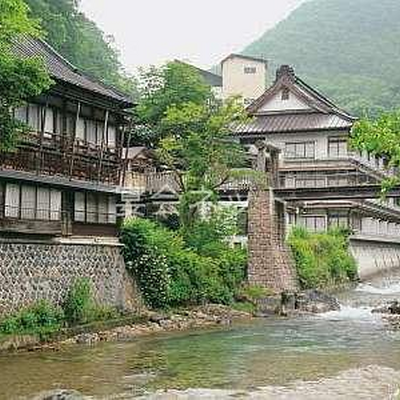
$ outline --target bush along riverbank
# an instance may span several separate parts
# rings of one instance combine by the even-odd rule
[[[334,229],[321,233],[312,233],[302,228],[295,227],[291,232],[288,239],[288,243],[292,251],[295,263],[300,286],[302,290],[315,289],[325,290],[342,286],[358,280],[356,262],[350,253],[348,241],[349,234],[346,230],[338,229]]]
[[[85,280],[79,280],[73,286],[63,307],[56,307],[45,301],[41,301],[0,320],[0,351],[26,350],[57,349],[64,345],[79,344],[94,344],[100,342],[120,341],[157,333],[209,328],[216,326],[226,326],[237,320],[247,320],[252,318],[252,314],[221,305],[208,305],[159,311],[144,310],[140,315],[125,314],[114,308],[96,306],[91,295],[89,282]]]
[[[190,231],[174,231],[151,221],[137,218],[126,221],[122,229],[121,238],[124,244],[124,255],[127,268],[134,276],[140,288],[141,293],[147,306],[152,309],[165,309],[200,305],[209,303],[232,306],[241,290],[246,277],[247,261],[247,249],[231,248],[227,243],[226,238],[234,234],[234,220],[230,217],[229,210],[213,212],[210,218],[197,221],[192,225]]]
[[[339,310],[341,305],[330,293],[353,284],[358,281],[356,262],[350,252],[348,240],[349,232],[341,229],[333,229],[326,232],[316,233],[310,232],[303,228],[294,227],[288,238],[288,244],[291,249],[295,264],[296,271],[299,283],[299,292],[277,294],[260,299],[257,304],[258,311],[257,315],[266,316],[273,314],[288,315],[302,313],[321,313]]]

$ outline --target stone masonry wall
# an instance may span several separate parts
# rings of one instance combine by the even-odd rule
[[[250,284],[260,285],[279,293],[284,291],[293,292],[297,291],[297,282],[294,264],[289,250],[282,239],[278,229],[279,218],[276,213],[274,197],[272,190],[264,190],[258,189],[249,192],[249,224],[248,241],[249,255],[248,278]]]
[[[0,315],[5,314],[31,304],[40,299],[45,299],[58,304],[62,303],[70,287],[77,278],[89,278],[92,282],[96,299],[99,303],[126,308],[135,308],[138,303],[138,298],[132,282],[127,275],[120,247],[109,245],[86,245],[4,242],[0,242]]]

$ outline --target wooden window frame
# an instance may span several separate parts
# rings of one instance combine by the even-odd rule
[[[77,221],[75,217],[76,213],[75,205],[76,207],[75,198],[75,193],[74,195],[73,208],[74,206],[73,213],[73,218],[74,222],[79,223],[90,225],[106,225],[111,226],[117,224],[114,222],[110,222],[111,218],[112,218],[112,214],[108,212],[106,215],[106,222],[100,222],[100,217],[99,206],[101,202],[100,200],[102,196],[106,197],[107,201],[107,207],[109,207],[110,201],[110,196],[108,195],[99,193],[83,192],[84,196],[84,212],[83,210],[84,220],[82,221],[78,220]],[[88,204],[88,195],[93,195],[95,199],[95,209],[96,207],[95,221],[89,221]],[[118,213],[115,213],[115,217],[116,215]]]
[[[285,159],[290,160],[311,160],[315,159],[315,141],[306,141],[302,142],[289,142],[285,143],[285,154],[284,152]],[[312,150],[313,155],[311,157],[307,156],[308,151],[307,146],[309,146],[310,145],[314,146],[313,147],[313,152]],[[294,156],[289,156],[289,153],[287,149],[288,146],[294,146]],[[304,147],[303,150],[303,155],[299,157],[298,155],[297,157],[297,151],[298,145],[300,148],[300,146]]]

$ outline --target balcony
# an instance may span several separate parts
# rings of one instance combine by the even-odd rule
[[[315,158],[303,159],[287,159],[281,160],[280,169],[283,171],[303,170],[308,171],[317,169],[322,170],[329,170],[355,168],[362,168],[366,171],[378,177],[388,177],[393,176],[396,172],[394,168],[387,169],[383,160],[384,159],[379,159],[369,156],[365,152],[361,154],[353,151],[348,151],[347,154],[343,154],[335,156],[316,156]]]
[[[32,133],[24,135],[23,139],[19,144],[15,152],[0,152],[0,164],[2,169],[29,172],[34,172],[40,175],[60,176],[78,180],[98,182],[115,185],[119,183],[120,172],[122,164],[119,149],[98,145],[83,141],[79,139],[74,140],[70,137],[64,135],[45,133],[41,142],[39,134]]]

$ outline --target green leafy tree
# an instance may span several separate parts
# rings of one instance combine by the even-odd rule
[[[207,102],[203,104],[187,103],[180,106],[174,106],[170,107],[160,125],[165,137],[160,141],[157,153],[161,162],[174,172],[182,193],[180,203],[180,211],[181,223],[183,227],[189,228],[198,216],[204,202],[216,201],[218,197],[218,189],[230,179],[248,172],[241,169],[246,165],[245,153],[241,145],[231,139],[232,125],[247,118],[243,108],[234,98],[222,104],[217,102],[212,104]]]
[[[139,81],[140,103],[137,110],[138,122],[139,127],[135,133],[135,141],[154,146],[166,135],[163,122],[170,107],[174,107],[177,109],[189,103],[193,105],[202,105],[209,101],[211,101],[213,97],[211,89],[192,66],[179,62],[170,62],[160,68],[151,67],[147,70],[141,70]]]
[[[40,34],[39,26],[36,21],[32,20],[28,17],[28,8],[22,0],[2,0],[0,3],[0,150],[5,151],[13,149],[18,139],[19,134],[23,133],[26,129],[25,125],[15,120],[13,114],[13,110],[21,105],[28,99],[39,95],[42,91],[47,89],[50,85],[51,81],[42,62],[37,59],[21,59],[12,54],[10,49],[15,38],[21,35],[27,35],[36,36]]]
[[[96,24],[79,11],[79,1],[75,0],[25,0],[30,8],[30,14],[35,18],[39,19],[46,34],[46,40],[69,61],[87,73],[105,82],[114,86],[135,97],[137,96],[136,83],[135,79],[124,70],[121,64],[117,50],[112,36],[106,35],[100,30]]]
[[[351,140],[352,146],[361,151],[365,151],[375,156],[385,159],[387,168],[400,168],[400,110],[394,112],[381,114],[378,118],[374,119],[366,118],[362,119],[356,123],[352,130]],[[395,185],[400,183],[400,175],[397,175],[383,181],[382,187],[383,195]]]

